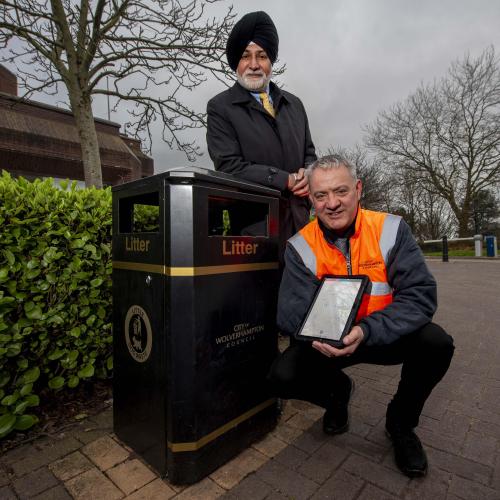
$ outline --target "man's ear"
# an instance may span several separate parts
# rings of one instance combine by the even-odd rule
[[[356,184],[356,189],[358,200],[359,203],[362,193],[362,181],[359,179],[357,179]]]

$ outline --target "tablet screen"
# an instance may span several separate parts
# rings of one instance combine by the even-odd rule
[[[353,320],[352,313],[355,308],[361,287],[364,283],[362,278],[331,278],[325,277],[318,292],[299,335],[305,337],[311,337],[328,340],[339,341],[348,325],[349,319]]]

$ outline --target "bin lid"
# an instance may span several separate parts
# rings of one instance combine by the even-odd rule
[[[254,192],[260,194],[264,194],[276,197],[280,197],[281,194],[279,190],[248,181],[226,173],[204,168],[193,166],[177,167],[170,170],[141,179],[129,182],[119,185],[113,186],[112,191],[118,191],[122,189],[128,189],[134,186],[134,184],[141,184],[160,181],[163,179],[167,182],[178,184],[195,184],[199,182],[214,184],[221,186],[227,186],[234,187],[249,192]]]

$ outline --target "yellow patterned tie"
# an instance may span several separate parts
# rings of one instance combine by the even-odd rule
[[[269,100],[268,94],[265,92],[261,92],[263,93],[259,93],[259,96],[263,105],[264,109],[273,117],[275,117],[275,111]]]

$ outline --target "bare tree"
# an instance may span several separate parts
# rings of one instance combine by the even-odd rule
[[[492,190],[485,189],[478,192],[472,201],[471,219],[470,222],[471,230],[476,234],[488,232],[494,227],[496,221],[500,215],[500,206],[497,198]]]
[[[414,177],[412,170],[404,170],[394,177],[394,187],[392,191],[393,202],[395,205],[393,212],[402,215],[411,228],[414,235],[420,242],[429,239],[439,239],[445,235],[450,236],[455,232],[456,220],[447,203],[444,199],[429,191]]]
[[[0,48],[11,48],[0,60],[15,64],[28,97],[34,92],[57,92],[59,84],[63,84],[67,91],[70,106],[80,138],[86,185],[102,186],[101,164],[92,108],[92,97],[100,94],[117,98],[115,106],[127,106],[132,120],[125,126],[134,135],[145,135],[149,148],[151,144],[151,124],[157,120],[163,122],[163,139],[170,145],[184,151],[190,160],[198,154],[198,147],[192,142],[184,142],[179,135],[180,130],[205,126],[205,115],[194,110],[182,102],[182,89],[193,90],[211,75],[221,79],[229,70],[224,60],[225,42],[233,23],[232,7],[219,20],[208,15],[206,6],[220,0],[0,0]]]
[[[453,63],[447,75],[442,81],[421,87],[404,102],[396,104],[389,110],[381,113],[374,123],[367,127],[366,143],[393,172],[409,171],[414,182],[431,195],[436,195],[446,200],[458,223],[459,236],[469,235],[472,200],[483,190],[496,185],[500,180],[500,67],[493,48],[489,48],[477,59],[466,56],[463,60]]]

